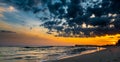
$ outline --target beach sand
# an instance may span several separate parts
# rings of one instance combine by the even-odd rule
[[[53,61],[51,62],[120,62],[120,47],[107,47],[107,49],[100,51],[99,51],[92,53],[78,56],[67,58],[59,60]]]

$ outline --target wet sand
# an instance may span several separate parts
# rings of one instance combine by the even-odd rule
[[[59,60],[53,61],[51,62],[120,62],[120,47],[107,47],[107,49],[100,51],[99,51],[92,53],[78,56],[67,58]]]

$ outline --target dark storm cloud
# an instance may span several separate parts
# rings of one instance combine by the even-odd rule
[[[44,13],[48,15],[45,17],[36,15],[41,20],[45,20],[42,22],[45,22],[41,25],[50,30],[47,33],[51,34],[55,32],[59,33],[58,34],[54,36],[72,37],[79,37],[90,36],[94,36],[98,35],[99,36],[107,34],[115,34],[120,33],[120,10],[119,6],[120,6],[119,0],[7,0],[5,1],[3,0],[3,2],[8,2],[19,9],[25,11],[31,11],[35,14],[39,14]],[[90,27],[91,26],[93,27]]]
[[[16,32],[5,30],[0,30],[0,33],[16,33]]]

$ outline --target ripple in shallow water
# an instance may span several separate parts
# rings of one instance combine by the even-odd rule
[[[63,57],[73,55],[72,53],[77,54],[79,54],[81,52],[86,50],[87,49],[88,50],[93,49],[97,49],[95,48],[90,48],[84,47],[84,49],[83,51],[83,47],[52,47],[46,48],[42,47],[44,48],[41,47],[37,48],[33,47],[35,48],[32,48],[28,47],[30,48],[18,47],[0,47],[0,52],[1,54],[0,59],[1,61],[0,62],[2,61],[3,62],[28,62],[29,60],[33,60],[29,62],[38,62],[36,61],[41,62],[42,62],[54,60],[57,60]]]

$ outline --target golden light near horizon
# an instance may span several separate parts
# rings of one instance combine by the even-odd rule
[[[82,45],[107,45],[116,44],[116,43],[120,38],[119,39],[120,34],[112,35],[108,35],[97,37],[99,36],[93,37],[86,37],[82,38],[68,37],[64,38],[66,37],[55,37],[52,35],[47,34],[43,33],[45,34],[38,34],[38,36],[40,36],[41,38],[41,36],[45,38],[50,39],[50,41],[55,41],[57,45],[57,43],[63,43],[67,45],[77,45],[75,44]],[[39,33],[39,32],[38,31],[38,33]]]
[[[83,38],[79,37],[78,38],[72,37],[56,37],[53,35],[45,33],[47,32],[47,29],[45,29],[41,27],[42,28],[38,27],[34,28],[31,30],[30,30],[25,27],[20,27],[20,29],[24,29],[24,31],[19,30],[16,32],[21,33],[22,33],[26,34],[30,36],[35,36],[39,38],[44,38],[50,41],[51,42],[55,42],[52,44],[56,45],[59,44],[60,45],[64,44],[65,45],[77,45],[75,44],[82,45],[103,45],[112,44],[116,44],[116,43],[120,38],[120,34],[112,35],[99,36],[93,37],[81,37]],[[2,25],[0,22],[0,26],[5,27],[3,28],[11,30],[16,31],[13,27],[9,27],[12,26],[7,24],[7,23],[2,22]],[[38,41],[37,43],[39,43]]]

